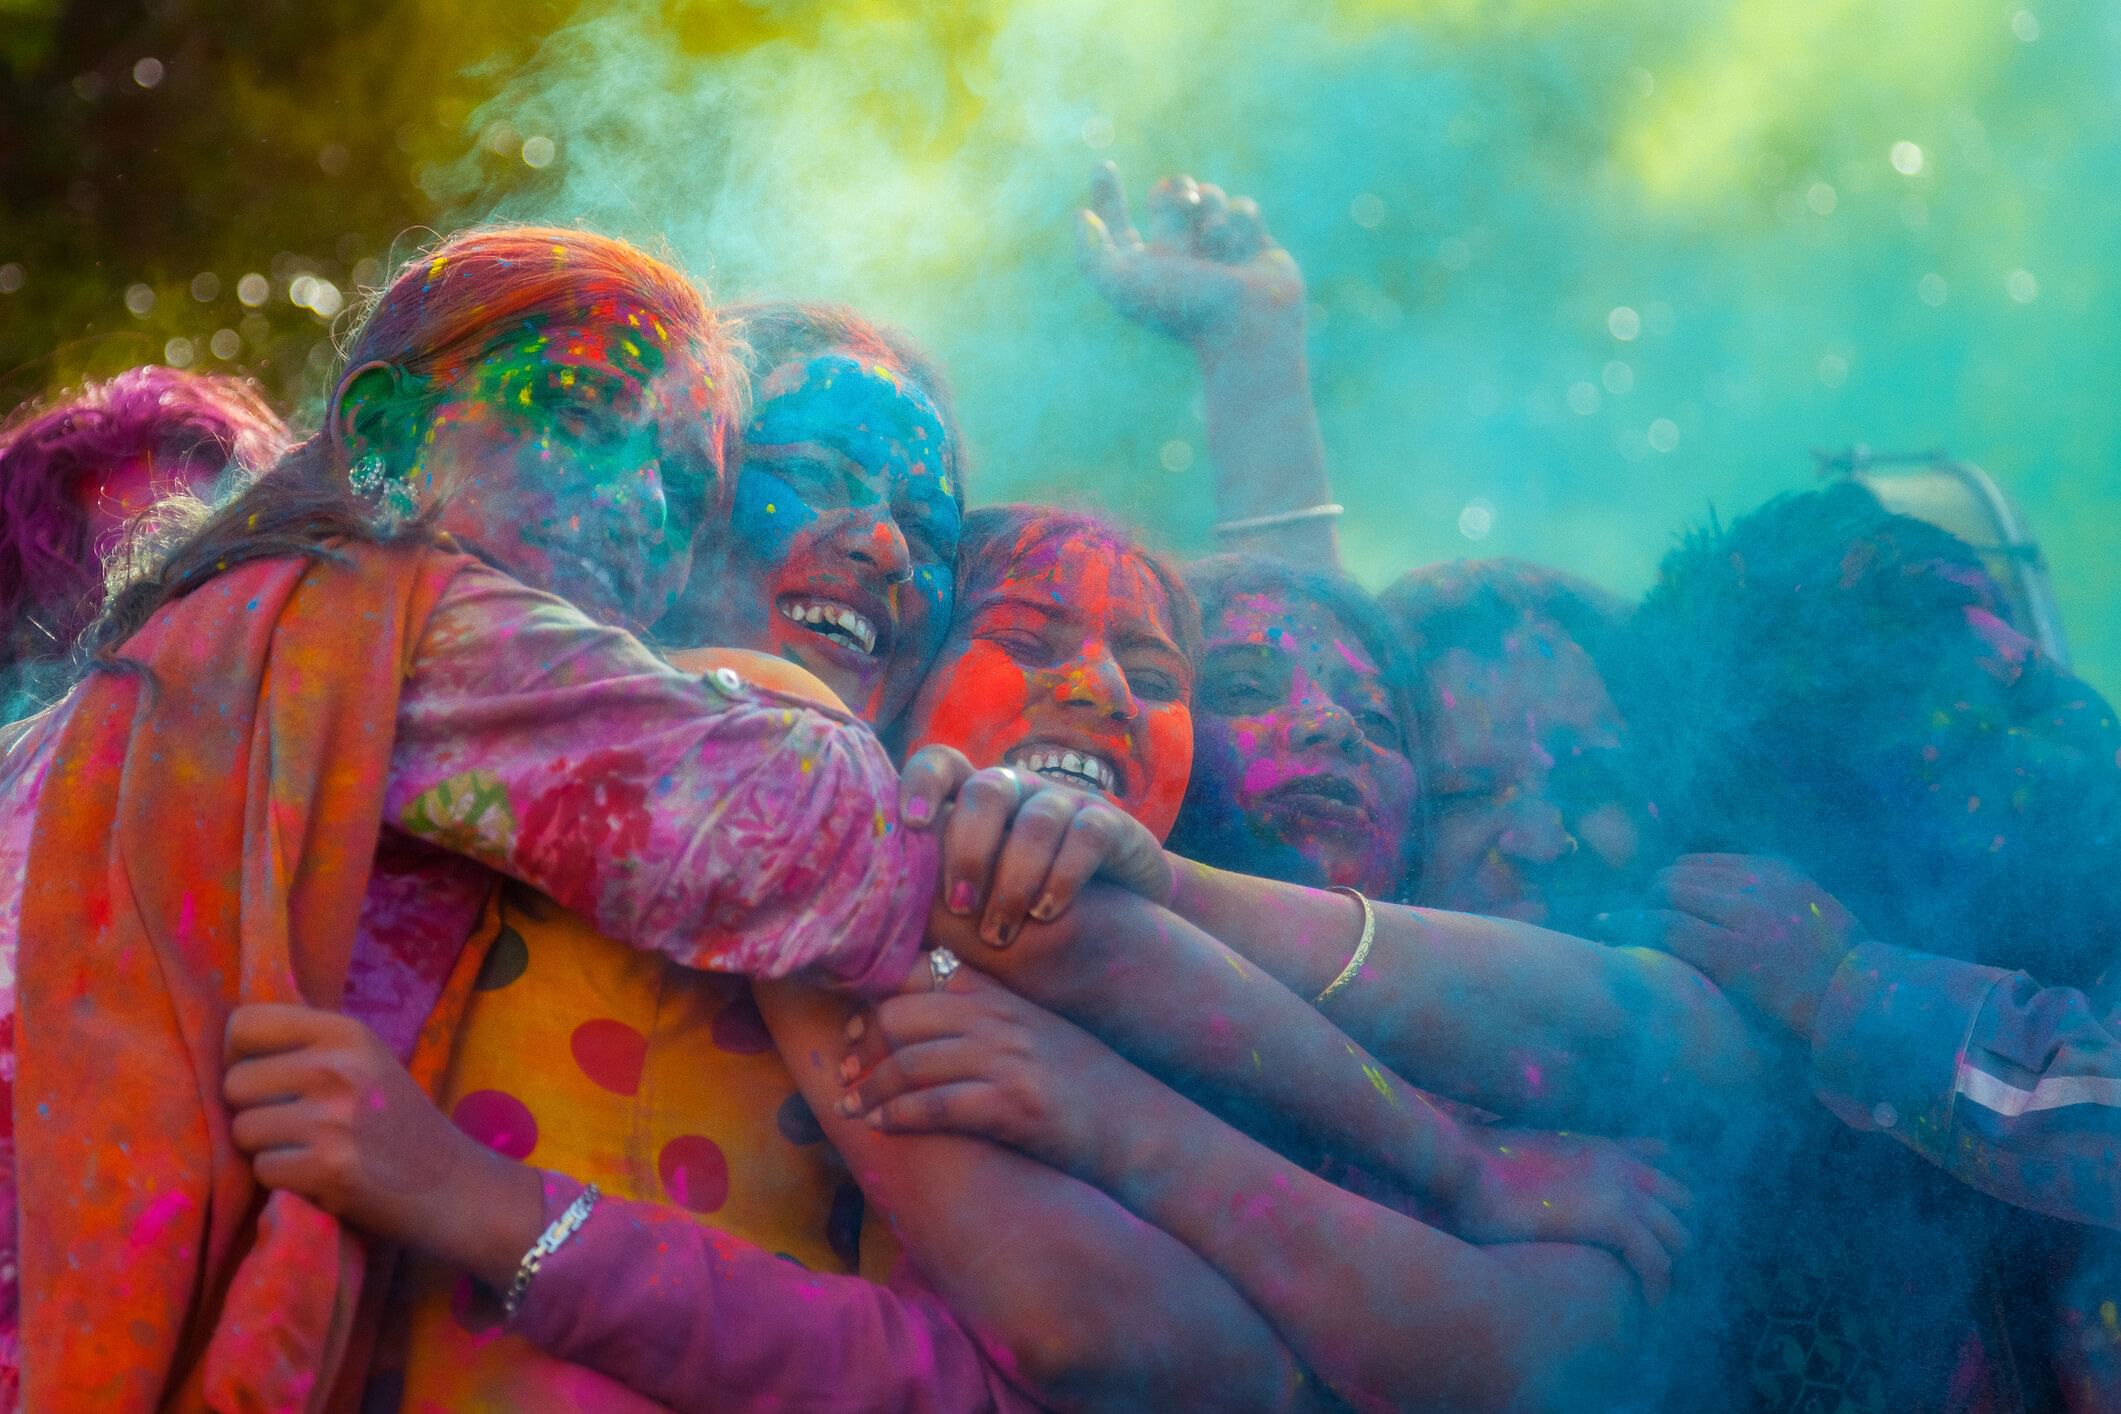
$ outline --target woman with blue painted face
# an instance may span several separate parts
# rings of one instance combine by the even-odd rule
[[[947,388],[938,370],[905,338],[838,307],[772,302],[730,311],[750,347],[754,405],[733,451],[728,532],[701,551],[685,599],[659,627],[667,642],[742,645],[774,653],[816,674],[856,714],[883,729],[908,705],[950,624],[952,579],[963,503],[962,452]]]

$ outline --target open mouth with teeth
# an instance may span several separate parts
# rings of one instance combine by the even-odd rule
[[[864,655],[875,655],[879,636],[876,627],[868,617],[847,605],[830,600],[807,598],[787,598],[779,602],[779,611],[784,618],[836,643]]]
[[[1117,797],[1120,784],[1120,774],[1112,762],[1094,753],[1034,744],[1009,753],[1005,763],[1014,768],[1033,772],[1056,782]]]
[[[1321,773],[1296,777],[1283,783],[1267,794],[1267,803],[1297,810],[1323,807],[1328,809],[1358,812],[1366,817],[1370,812],[1370,803],[1356,783],[1336,774]]]

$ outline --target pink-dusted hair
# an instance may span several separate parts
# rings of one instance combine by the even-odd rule
[[[199,474],[184,480],[203,480],[233,466],[253,474],[274,462],[292,439],[255,384],[246,379],[149,365],[49,401],[26,404],[0,425],[0,669],[19,660],[64,654],[101,606],[104,578],[82,492],[107,472],[145,456],[153,458],[165,478],[179,464]]]

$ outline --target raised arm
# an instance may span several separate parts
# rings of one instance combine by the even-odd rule
[[[1055,1408],[1272,1410],[1316,1407],[1293,1360],[1272,1331],[1223,1278],[1176,1240],[1142,1223],[1096,1189],[1036,1161],[981,1139],[951,1135],[891,1136],[842,1113],[839,1068],[851,1005],[846,999],[785,982],[758,986],[758,1001],[806,1101],[925,1280],[967,1324],[1014,1358],[1014,1378]]]
[[[1081,262],[1094,287],[1125,317],[1189,345],[1201,366],[1206,439],[1214,470],[1214,500],[1222,548],[1273,554],[1304,565],[1339,568],[1339,550],[1323,448],[1311,395],[1305,346],[1306,299],[1302,274],[1292,257],[1271,238],[1255,202],[1185,176],[1164,179],[1149,193],[1147,240],[1135,230],[1116,168],[1108,161],[1092,172],[1092,205],[1078,216]]]

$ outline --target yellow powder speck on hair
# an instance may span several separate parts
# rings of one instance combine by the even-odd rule
[[[1810,904],[1810,911],[1814,917],[1822,916],[1819,906],[1816,901]]]
[[[889,834],[889,826],[883,811],[879,810],[874,814],[873,827],[874,834],[878,838],[882,838]]]
[[[668,337],[667,332],[659,320],[651,316],[651,325],[659,341],[666,341]]]
[[[629,313],[627,320],[628,325],[637,329],[640,327],[640,321],[637,313]]]
[[[445,265],[447,260],[447,256],[439,256],[434,258],[429,267],[428,278],[431,282],[438,275]]]
[[[1362,1069],[1365,1076],[1377,1092],[1389,1102],[1396,1106],[1396,1097],[1383,1071],[1375,1065],[1364,1063]]]
[[[560,382],[562,387],[572,387],[576,380],[575,373],[571,368],[560,372]]]
[[[640,349],[632,340],[622,340],[622,346],[629,355],[637,357],[640,355]]]
[[[568,254],[567,248],[563,245],[556,244],[552,247],[552,251],[556,258],[562,260],[566,259]]]
[[[1554,1206],[1551,1200],[1542,1199],[1542,1206],[1550,1209]]]
[[[765,510],[767,514],[772,514],[776,513],[776,507],[775,503],[766,503]]]
[[[520,390],[517,401],[524,406],[528,406],[531,401],[531,387],[527,384]]]
[[[801,773],[806,774],[811,773],[813,766],[813,761],[808,758],[804,758],[800,764]]]
[[[246,527],[247,530],[254,530],[259,518],[257,513],[253,513],[247,518]]]

